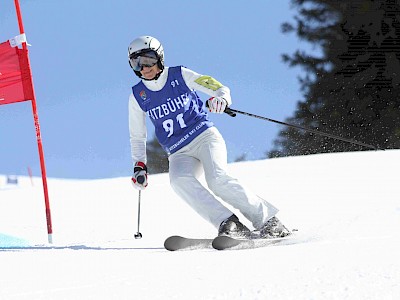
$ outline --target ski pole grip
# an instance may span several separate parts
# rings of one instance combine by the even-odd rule
[[[145,181],[145,176],[139,176],[137,177],[137,181],[139,184],[143,184]]]
[[[236,113],[233,111],[228,107],[226,107],[224,111],[224,113],[225,113],[232,117],[236,117]]]
[[[236,117],[236,113],[233,111],[228,107],[226,107],[224,111],[224,113],[225,113],[232,117]],[[205,104],[207,108],[209,108],[208,101],[206,101]]]

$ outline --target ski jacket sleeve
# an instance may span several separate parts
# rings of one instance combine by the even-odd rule
[[[230,94],[230,89],[222,84],[212,77],[206,75],[202,75],[182,66],[182,75],[185,82],[188,87],[204,93],[212,97],[223,97],[227,102],[227,106],[231,106],[232,102]]]
[[[140,161],[145,163],[147,163],[146,146],[147,135],[146,122],[146,116],[145,112],[141,109],[134,96],[131,92],[129,99],[129,129],[130,135],[131,155],[133,164]]]

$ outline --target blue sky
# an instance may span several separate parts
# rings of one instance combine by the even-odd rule
[[[200,73],[210,75],[231,88],[233,103],[231,107],[282,121],[293,113],[298,100],[302,99],[297,76],[301,75],[302,70],[288,67],[281,59],[282,53],[292,53],[299,48],[312,51],[311,46],[299,42],[296,35],[282,35],[280,27],[283,22],[292,21],[296,11],[290,7],[290,0],[214,1],[154,0],[150,2],[133,0],[95,1],[20,0],[26,35],[31,46],[29,50],[39,114],[48,177],[69,178],[99,178],[129,176],[132,170],[129,141],[127,104],[131,86],[139,81],[127,63],[127,48],[131,40],[141,35],[151,35],[157,37],[164,46],[166,66],[183,65]],[[0,106],[0,174],[26,175],[29,166],[37,177],[41,175],[30,101],[16,104]],[[233,160],[243,154],[250,160],[265,158],[265,152],[271,149],[273,143],[281,126],[245,116],[211,115],[212,119],[223,135],[227,143],[229,160]],[[13,0],[3,0],[0,12],[0,42],[5,41],[19,33]],[[150,122],[148,128],[149,136],[154,134]]]

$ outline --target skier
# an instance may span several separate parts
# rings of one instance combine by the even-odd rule
[[[129,65],[141,81],[133,87],[129,99],[129,123],[131,150],[134,167],[132,183],[135,188],[143,191],[148,185],[146,146],[147,133],[146,126],[146,114],[155,126],[155,134],[160,144],[168,154],[170,183],[174,191],[198,213],[218,229],[218,235],[226,235],[234,237],[244,237],[250,233],[249,229],[239,221],[238,217],[218,201],[214,195],[236,208],[251,222],[255,229],[259,230],[260,236],[268,238],[287,236],[289,232],[276,216],[278,209],[246,188],[227,173],[227,153],[225,141],[213,123],[209,120],[207,110],[195,90],[200,91],[212,97],[208,100],[209,113],[222,113],[232,103],[229,88],[209,76],[199,74],[185,67],[165,67],[164,62],[164,53],[163,46],[156,38],[149,36],[141,36],[132,41],[128,48]],[[209,190],[197,180],[203,171]]]

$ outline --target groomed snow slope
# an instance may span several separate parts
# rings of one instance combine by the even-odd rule
[[[133,239],[137,229],[137,202],[138,192],[131,187],[129,178],[120,178],[97,180],[77,180],[49,179],[49,186],[54,235],[54,245],[46,244],[47,236],[41,178],[34,178],[33,186],[29,178],[20,177],[18,186],[5,185],[5,175],[0,177],[0,299],[210,299],[400,299],[400,150],[315,155],[236,163],[230,165],[231,173],[281,210],[278,216],[288,227],[300,229],[291,244],[248,250],[227,251],[205,250],[170,252],[163,249],[163,241],[167,236],[176,234],[194,237],[213,237],[216,230],[196,215],[171,191],[167,174],[150,175],[148,190],[142,191],[141,240]]]

